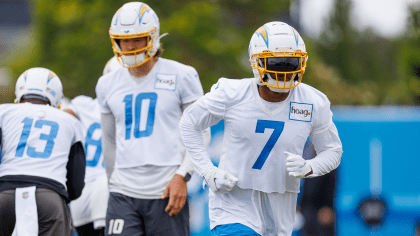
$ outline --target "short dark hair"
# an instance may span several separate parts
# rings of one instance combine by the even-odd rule
[[[156,57],[160,57],[162,54],[164,50],[164,49],[160,47],[157,51],[155,55],[153,56]]]

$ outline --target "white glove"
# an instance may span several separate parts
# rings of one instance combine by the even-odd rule
[[[304,178],[306,174],[307,174],[312,171],[312,169],[308,162],[305,161],[301,156],[287,152],[283,152],[287,156],[286,159],[287,172],[288,171],[290,176],[292,176],[296,178]]]
[[[208,170],[204,176],[204,180],[211,190],[215,193],[220,193],[220,194],[228,192],[235,186],[238,180],[235,176],[232,175],[225,171],[213,166]]]

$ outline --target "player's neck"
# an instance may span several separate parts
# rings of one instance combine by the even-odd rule
[[[148,61],[140,66],[136,67],[130,68],[129,69],[130,74],[136,77],[141,77],[145,76],[151,71],[153,67],[156,63],[158,59],[158,57],[154,57]]]
[[[290,91],[286,93],[280,93],[272,91],[266,86],[264,86],[258,85],[258,89],[260,97],[266,101],[271,102],[280,102],[284,101],[287,97],[289,95]]]
[[[47,105],[47,104],[50,105],[50,103],[39,99],[33,98],[29,98],[25,99],[22,99],[20,103],[27,103],[27,102],[32,104]]]

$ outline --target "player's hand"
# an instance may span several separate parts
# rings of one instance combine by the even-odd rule
[[[168,212],[169,216],[177,215],[184,206],[187,198],[187,183],[181,175],[176,174],[169,183],[161,197],[161,199],[165,199],[169,194],[169,202],[166,208],[165,207],[165,212]]]
[[[208,170],[204,176],[205,181],[206,183],[213,192],[222,194],[231,191],[238,181],[238,179],[234,176],[225,171],[213,166]]]
[[[290,176],[292,176],[296,178],[303,178],[311,174],[312,174],[312,169],[308,162],[305,161],[301,156],[287,152],[283,152],[286,156],[286,166]]]

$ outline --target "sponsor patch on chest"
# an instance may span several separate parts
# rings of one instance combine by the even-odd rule
[[[177,79],[177,75],[171,74],[156,74],[155,83],[155,89],[159,89],[170,90],[174,91],[176,88]]]
[[[289,119],[292,120],[308,122],[310,122],[312,117],[313,108],[313,104],[301,103],[291,102],[290,104]]]

